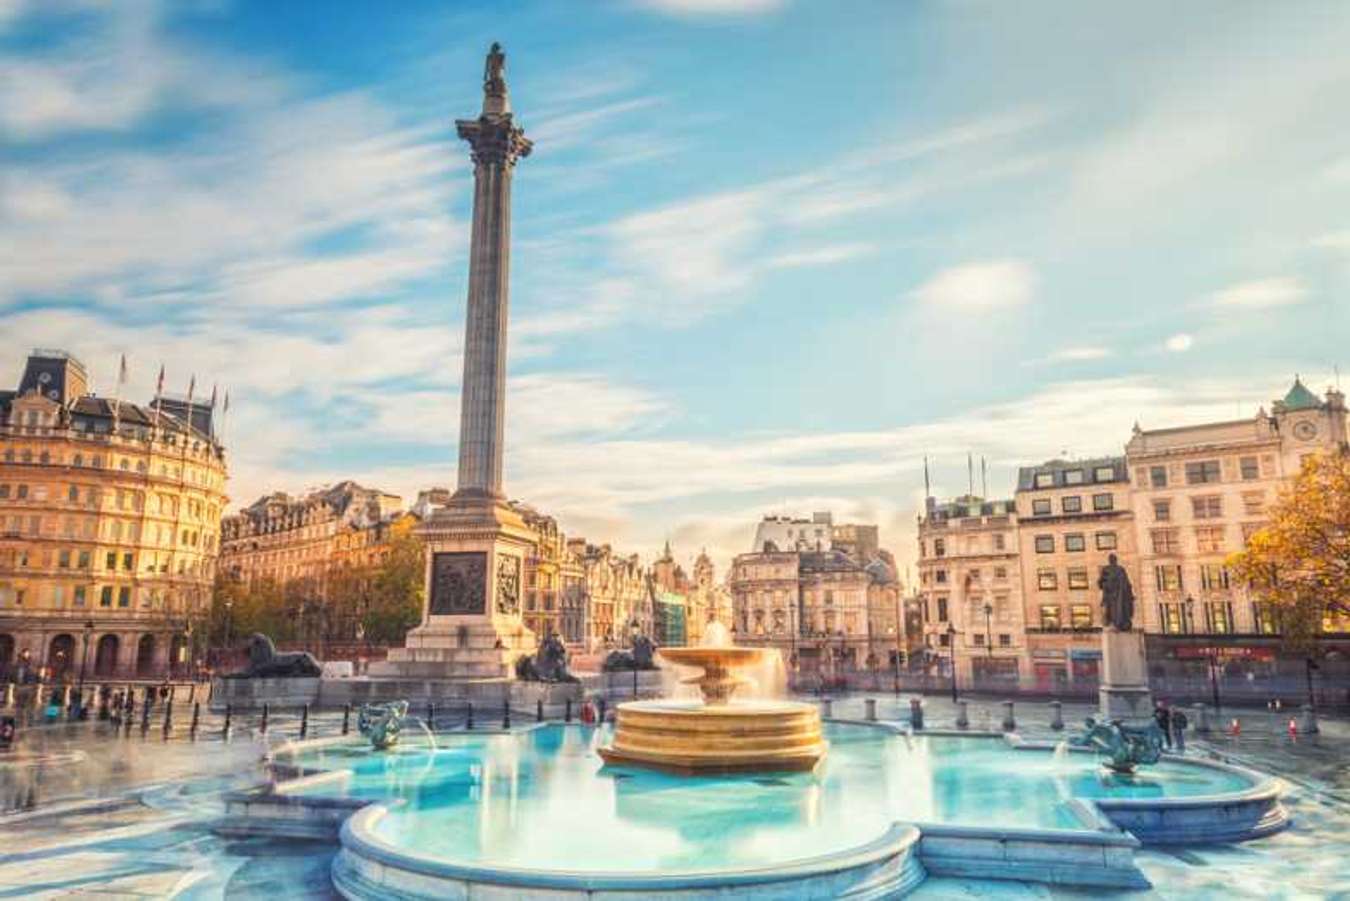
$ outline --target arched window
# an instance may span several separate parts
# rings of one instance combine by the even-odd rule
[[[153,675],[155,660],[156,643],[153,635],[147,634],[141,637],[137,645],[136,675],[141,676]]]
[[[120,642],[118,636],[111,634],[106,634],[99,639],[96,648],[94,672],[98,676],[111,676],[115,674],[120,648]]]

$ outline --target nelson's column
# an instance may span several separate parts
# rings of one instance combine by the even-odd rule
[[[498,44],[493,44],[485,61],[483,110],[477,119],[456,121],[458,135],[470,144],[475,176],[462,388],[457,489],[447,507],[436,512],[421,529],[427,555],[425,603],[421,625],[409,632],[403,649],[391,649],[385,669],[404,676],[451,678],[487,678],[507,676],[516,657],[535,651],[535,635],[523,625],[520,613],[521,584],[525,558],[535,539],[518,514],[505,503],[502,482],[512,179],[516,162],[529,154],[533,146],[513,119],[504,75],[505,57]]]

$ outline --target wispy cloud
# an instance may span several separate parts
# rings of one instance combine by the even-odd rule
[[[1183,353],[1190,350],[1194,344],[1194,339],[1192,335],[1188,333],[1177,333],[1167,338],[1163,344],[1163,348],[1170,353]]]
[[[914,291],[914,296],[920,303],[928,306],[966,312],[991,312],[1026,306],[1033,297],[1036,281],[1035,271],[1027,262],[1018,260],[992,260],[964,264],[940,271]]]
[[[1230,310],[1258,310],[1290,306],[1301,302],[1306,295],[1306,291],[1298,279],[1289,277],[1257,280],[1236,284],[1212,294],[1208,300],[1214,308]]]

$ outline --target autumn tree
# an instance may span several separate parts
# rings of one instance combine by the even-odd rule
[[[402,535],[392,538],[388,555],[375,570],[370,581],[368,600],[362,619],[366,640],[376,643],[402,644],[408,630],[420,622],[423,606],[425,561],[423,543],[413,535]]]
[[[1287,645],[1310,655],[1327,621],[1350,616],[1350,453],[1343,451],[1309,456],[1295,480],[1281,492],[1269,510],[1269,522],[1249,538],[1246,549],[1230,557],[1229,564],[1236,576],[1250,585],[1254,599],[1270,604]]]

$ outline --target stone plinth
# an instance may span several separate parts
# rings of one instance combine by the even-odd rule
[[[1145,719],[1152,715],[1153,704],[1149,686],[1143,633],[1136,631],[1124,632],[1107,629],[1102,634],[1103,667],[1099,698],[1101,716],[1107,720]]]
[[[426,587],[422,624],[408,633],[403,648],[391,649],[386,661],[369,665],[370,677],[396,679],[488,679],[511,678],[517,658],[536,653],[536,638],[524,625],[520,613],[525,563],[535,539],[515,510],[491,498],[456,496],[449,506],[433,515],[419,531],[426,548]]]

